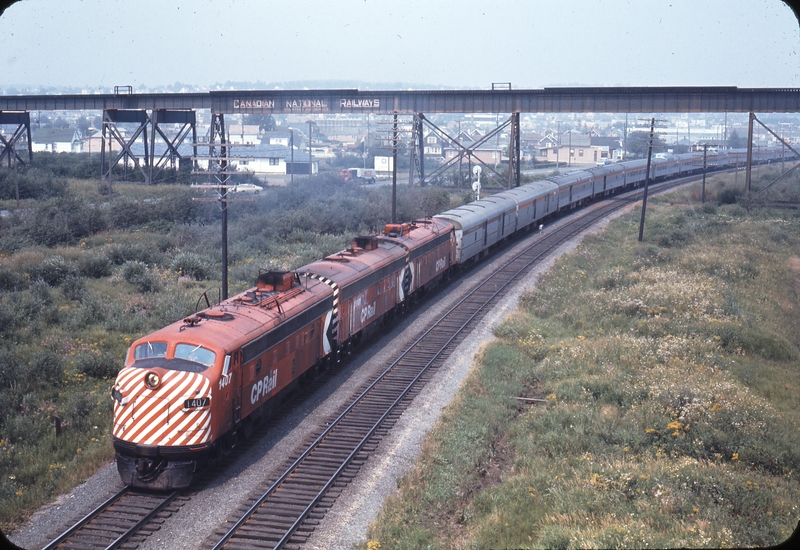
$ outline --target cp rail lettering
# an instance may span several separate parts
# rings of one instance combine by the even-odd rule
[[[277,376],[278,372],[277,369],[267,374],[264,378],[253,385],[251,392],[251,404],[255,404],[261,397],[269,394],[277,385]]]

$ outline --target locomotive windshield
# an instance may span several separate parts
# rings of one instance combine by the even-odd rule
[[[177,359],[183,359],[201,364],[209,367],[213,365],[216,359],[216,354],[212,351],[202,347],[189,344],[178,344],[175,349],[174,357]]]
[[[134,359],[137,360],[158,357],[165,357],[167,350],[167,342],[146,342],[137,346],[134,351]]]

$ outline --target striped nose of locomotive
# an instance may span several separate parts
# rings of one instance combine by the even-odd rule
[[[119,374],[112,390],[114,401],[114,437],[130,443],[142,445],[173,446],[194,445],[207,442],[210,438],[211,400],[211,387],[208,379],[196,373],[158,369],[125,368]]]

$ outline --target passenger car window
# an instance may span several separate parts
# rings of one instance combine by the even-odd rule
[[[183,359],[199,363],[208,366],[212,366],[214,363],[217,355],[212,351],[202,347],[189,344],[178,344],[176,347],[174,357],[178,359]]]
[[[165,357],[167,349],[167,342],[147,342],[137,345],[134,351],[134,359],[137,360],[156,357]]]

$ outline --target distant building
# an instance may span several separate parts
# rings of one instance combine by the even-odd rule
[[[237,124],[233,124],[227,127],[227,137],[229,142],[233,144],[256,144],[261,142],[261,136],[263,132],[261,132],[258,125]]]
[[[80,131],[75,128],[64,128],[38,127],[32,129],[32,152],[43,152],[41,151],[60,153],[65,152],[70,153],[78,153],[82,152],[82,137]]]
[[[558,162],[566,165],[595,164],[603,161],[616,159],[615,152],[621,148],[618,138],[588,134],[583,134],[573,131],[569,131],[562,134],[560,147],[554,140],[552,136],[546,136],[535,160],[542,162]]]

